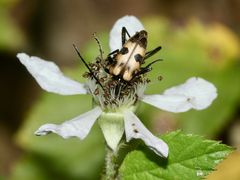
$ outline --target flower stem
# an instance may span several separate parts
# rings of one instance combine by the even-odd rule
[[[106,147],[107,155],[106,153],[105,164],[105,172],[106,170],[105,178],[103,179],[108,180],[115,180],[117,176],[118,171],[117,170],[118,165],[117,164],[117,152],[115,152],[111,149],[108,147]]]

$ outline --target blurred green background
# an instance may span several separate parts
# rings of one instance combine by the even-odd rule
[[[146,93],[161,93],[164,89],[183,82],[191,76],[200,76],[214,83],[218,90],[218,97],[208,109],[201,111],[192,110],[185,113],[175,114],[161,111],[143,103],[139,106],[138,117],[156,134],[160,134],[177,129],[181,129],[185,132],[199,134],[211,139],[220,140],[229,145],[236,147],[237,151],[218,168],[220,169],[207,178],[210,179],[240,179],[239,163],[240,133],[240,46],[239,38],[240,30],[240,0],[215,0],[211,1],[185,0],[181,1],[153,0],[132,1],[122,0],[112,1],[108,0],[78,1],[50,0],[0,0],[0,81],[1,85],[0,92],[1,103],[0,112],[0,179],[26,180],[71,179],[99,179],[104,165],[104,139],[96,123],[88,136],[83,142],[75,138],[65,140],[53,134],[43,137],[36,137],[33,133],[41,125],[46,122],[59,123],[72,118],[92,108],[90,96],[62,96],[45,92],[42,90],[16,58],[16,53],[23,52],[56,62],[68,76],[83,82],[82,74],[87,70],[79,61],[72,47],[72,43],[76,44],[80,49],[85,59],[90,62],[99,54],[97,46],[91,34],[96,32],[104,48],[105,56],[108,52],[108,34],[112,26],[117,19],[127,14],[137,16],[143,23],[149,34],[149,50],[161,44],[163,50],[148,61],[160,58],[164,59],[162,63],[154,64],[153,69],[148,75],[151,81]],[[162,76],[163,80],[158,82],[158,76]]]

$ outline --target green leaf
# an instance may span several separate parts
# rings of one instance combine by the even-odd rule
[[[138,179],[144,180],[145,179],[157,179],[172,180],[179,179],[190,180],[201,179],[212,171],[213,171],[215,166],[227,156],[232,150],[232,148],[220,143],[216,141],[208,140],[204,139],[200,136],[190,134],[186,135],[179,131],[175,131],[165,135],[161,137],[169,146],[169,157],[165,159],[159,157],[146,147],[141,150],[137,150],[132,152],[127,155],[122,164],[120,168],[120,175],[123,179],[127,179],[131,180]]]

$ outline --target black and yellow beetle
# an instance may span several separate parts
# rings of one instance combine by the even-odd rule
[[[122,47],[120,50],[118,49],[109,54],[107,59],[108,61],[108,65],[106,69],[111,75],[118,77],[123,80],[128,82],[129,81],[130,81],[134,78],[151,70],[150,64],[151,65],[159,60],[160,62],[160,59],[156,60],[149,64],[145,67],[141,67],[145,60],[153,55],[158,52],[161,48],[161,46],[158,47],[148,52],[146,52],[147,44],[147,33],[145,30],[141,30],[131,37],[125,27],[123,27],[122,30]],[[126,38],[126,34],[129,38],[127,41]]]
[[[106,63],[99,63],[107,67],[103,67],[106,72],[113,76],[113,78],[119,81],[124,82],[130,82],[140,75],[150,71],[151,69],[151,65],[156,62],[162,59],[158,59],[150,63],[146,67],[141,67],[144,61],[156,53],[161,49],[161,45],[150,51],[146,52],[147,44],[147,32],[144,30],[135,33],[132,37],[124,26],[122,29],[122,46],[120,50],[118,49],[110,53],[105,61]],[[78,55],[89,71],[89,75],[96,80],[96,81],[103,89],[103,86],[98,77],[94,74],[98,74],[92,70],[83,58],[78,50],[74,44],[73,45]],[[97,38],[94,36],[99,46],[101,56],[100,61],[104,58],[102,57],[103,53],[101,46]],[[126,40],[126,36],[128,36],[129,40]]]

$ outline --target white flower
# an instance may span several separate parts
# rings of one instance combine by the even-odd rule
[[[163,94],[144,95],[144,91],[148,82],[144,78],[132,84],[127,88],[120,87],[116,88],[115,82],[111,76],[105,72],[103,68],[99,64],[95,63],[93,68],[98,69],[93,73],[100,79],[104,80],[103,85],[105,89],[101,88],[99,84],[89,75],[86,83],[82,84],[64,76],[55,63],[43,60],[37,57],[31,57],[24,53],[19,53],[17,56],[21,62],[28,70],[44,90],[63,95],[67,95],[84,94],[88,93],[92,95],[97,105],[95,108],[77,117],[58,125],[54,124],[46,124],[41,126],[35,133],[37,135],[45,135],[51,132],[58,134],[64,138],[75,137],[83,139],[87,136],[95,121],[99,118],[99,123],[102,130],[108,146],[115,151],[125,131],[127,143],[132,139],[140,139],[157,154],[163,157],[168,157],[168,147],[166,143],[149,132],[133,112],[136,108],[136,102],[140,100],[161,109],[172,112],[184,112],[193,109],[199,110],[207,108],[217,96],[216,88],[213,84],[201,78],[192,77],[183,84],[165,90]],[[136,17],[130,16],[125,16],[117,21],[113,27],[110,34],[110,50],[121,49],[121,30],[124,25],[132,36],[134,33],[144,29],[143,25]]]

